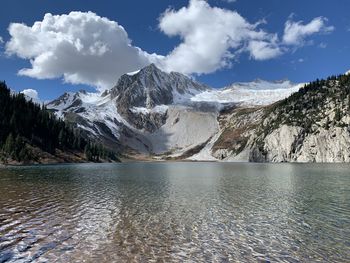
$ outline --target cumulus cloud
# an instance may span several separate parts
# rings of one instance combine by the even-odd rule
[[[221,68],[230,66],[232,60],[239,54],[246,51],[250,53],[252,58],[260,60],[269,59],[277,56],[282,53],[275,42],[276,36],[258,28],[261,23],[251,24],[237,12],[215,7],[211,7],[205,0],[190,0],[189,5],[178,10],[168,9],[161,16],[159,22],[159,26],[162,32],[169,36],[180,36],[183,41],[163,60],[163,67],[169,70],[180,71],[187,74],[194,73],[209,73]]]
[[[72,12],[66,15],[58,15],[46,14],[43,20],[36,22],[31,27],[24,24],[13,23],[9,26],[10,40],[6,45],[6,50],[7,54],[14,54],[21,58],[30,60],[32,67],[20,70],[18,74],[40,79],[49,79],[63,77],[66,82],[77,84],[87,84],[96,87],[101,90],[112,87],[120,76],[127,72],[134,71],[160,58],[156,55],[146,53],[137,47],[133,46],[124,28],[117,23],[106,18],[101,17],[91,12]]]
[[[3,39],[0,35],[0,44],[4,43]]]
[[[31,99],[35,102],[39,102],[40,101],[39,96],[37,91],[33,89],[26,89],[20,92],[22,93],[26,96]]]
[[[249,42],[248,47],[248,49],[252,55],[250,56],[256,60],[265,60],[273,58],[278,56],[282,54],[283,52],[282,48],[274,41],[270,42],[264,41],[254,41],[254,40]]]
[[[303,21],[293,22],[290,18],[285,24],[285,26],[283,38],[283,42],[288,45],[292,45],[299,46],[305,44],[305,38],[311,35],[318,33],[326,33],[330,32],[334,30],[334,26],[326,26],[327,18],[321,17],[317,17],[307,24],[303,24]]]
[[[122,74],[135,71],[151,63],[155,63],[159,67],[166,71],[175,71],[187,74],[203,74],[210,73],[222,68],[229,67],[244,53],[254,60],[263,60],[272,59],[303,45],[306,38],[313,34],[333,31],[333,27],[326,26],[327,19],[322,17],[315,18],[308,25],[300,21],[294,23],[290,17],[285,25],[284,35],[281,37],[262,28],[266,21],[251,23],[235,11],[210,6],[206,0],[190,0],[188,5],[178,10],[168,9],[159,17],[159,29],[168,37],[180,37],[181,41],[169,54],[162,55],[150,54],[140,48],[133,45],[124,28],[116,22],[100,16],[91,12],[72,12],[68,14],[58,15],[46,14],[42,21],[38,21],[30,26],[18,23],[12,23],[9,27],[10,39],[6,44],[6,54],[14,55],[30,61],[31,67],[19,70],[19,74],[39,79],[63,78],[65,82],[76,84],[85,84],[93,86],[100,90],[111,88]]]

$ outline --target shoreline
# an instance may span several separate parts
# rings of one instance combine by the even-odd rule
[[[86,161],[82,162],[50,162],[16,163],[10,163],[8,164],[0,163],[0,169],[3,168],[19,167],[36,166],[44,165],[45,166],[68,165],[72,165],[77,164],[75,165],[86,164],[116,164],[149,163],[206,163],[229,164],[247,164],[256,165],[260,164],[273,165],[282,165],[286,164],[303,165],[341,165],[350,164],[349,162],[246,162],[242,161],[238,162],[228,161],[229,162],[206,160],[182,160],[176,159],[168,160],[146,159],[148,160],[142,159],[121,159],[120,162],[113,161],[99,162],[90,162]]]

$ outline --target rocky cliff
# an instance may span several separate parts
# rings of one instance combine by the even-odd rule
[[[286,98],[270,105],[259,106],[255,105],[239,105],[226,111],[221,111],[218,118],[220,126],[219,131],[202,151],[191,157],[191,159],[200,160],[210,159],[215,160],[234,161],[269,162],[350,162],[350,79],[349,75],[331,76],[326,80],[318,80],[306,85]]]
[[[306,133],[304,128],[292,126],[283,125],[266,136],[261,145],[253,149],[250,156],[250,161],[277,162],[350,162],[350,132],[348,128],[334,127],[328,129],[320,128],[313,133]]]
[[[249,161],[278,162],[350,162],[350,156],[350,78],[347,74],[336,77],[331,77],[326,80],[318,80],[307,85],[299,91],[286,99],[279,102],[265,109],[265,113],[255,135],[254,144],[251,149],[250,157]]]

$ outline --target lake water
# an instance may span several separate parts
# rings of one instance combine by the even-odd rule
[[[0,262],[148,262],[152,261],[171,262],[350,262],[350,165],[302,164],[250,164],[228,163],[126,163],[122,164],[94,164],[20,167],[0,169]]]

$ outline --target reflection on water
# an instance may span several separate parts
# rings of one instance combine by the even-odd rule
[[[0,169],[0,262],[28,262],[32,261],[47,262],[107,262],[154,261],[177,262],[181,261],[208,262],[252,261],[305,262],[350,262],[350,165],[271,164],[165,163],[135,163],[137,164],[43,166]]]

